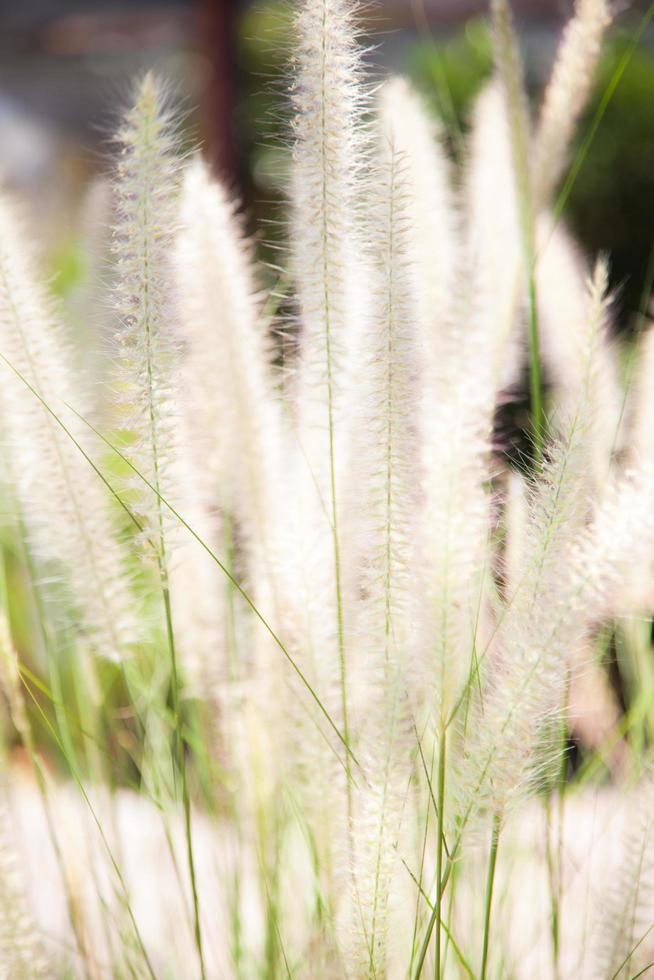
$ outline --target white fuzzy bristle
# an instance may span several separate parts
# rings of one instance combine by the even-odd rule
[[[171,283],[171,260],[176,226],[179,173],[174,113],[170,110],[164,88],[150,72],[139,83],[133,105],[126,114],[117,138],[121,150],[114,178],[114,224],[112,249],[117,263],[113,305],[117,323],[117,360],[116,401],[119,425],[129,434],[130,444],[125,454],[137,472],[131,481],[135,497],[134,508],[143,524],[144,537],[159,556],[164,546],[164,524],[171,524],[159,495],[167,497],[174,491],[168,479],[170,459],[174,456],[177,411],[173,386],[178,353],[172,329]]]
[[[573,16],[565,28],[545,94],[535,135],[533,153],[534,193],[539,206],[546,206],[565,168],[571,143],[580,117],[591,93],[596,69],[602,49],[603,37],[612,19],[613,11],[611,0],[577,0]]]
[[[138,635],[126,578],[125,556],[116,538],[108,491],[88,460],[100,461],[101,451],[88,426],[77,416],[87,417],[86,400],[81,393],[68,340],[53,303],[36,274],[36,262],[25,239],[24,226],[13,203],[4,193],[0,199],[0,333],[2,348],[0,407],[6,445],[6,462],[12,478],[18,512],[36,560],[53,563],[70,595],[73,610],[94,651],[113,660],[126,655]]]

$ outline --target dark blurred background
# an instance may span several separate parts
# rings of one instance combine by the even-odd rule
[[[284,72],[289,50],[291,6],[286,0],[205,0],[178,2],[91,0],[0,0],[0,167],[6,180],[30,198],[62,289],[75,277],[75,244],[84,212],[92,209],[94,179],[106,169],[116,117],[129,94],[131,78],[144,68],[153,66],[169,79],[176,95],[188,109],[188,140],[201,140],[217,172],[227,179],[242,198],[252,229],[258,228],[263,255],[281,232],[278,222],[284,166],[285,100]],[[612,254],[614,286],[620,286],[620,323],[628,327],[641,306],[648,281],[654,231],[654,39],[648,27],[632,52],[628,67],[605,113],[566,206],[566,216],[588,251],[608,250]],[[445,120],[454,155],[460,157],[471,100],[492,67],[485,0],[375,0],[365,6],[361,27],[375,45],[368,57],[373,74],[399,70],[409,75]],[[573,0],[513,0],[523,44],[529,89],[536,101],[548,74],[561,27],[571,12]],[[633,39],[648,4],[624,4],[603,61],[595,97],[582,127],[582,137],[588,132],[600,98]]]

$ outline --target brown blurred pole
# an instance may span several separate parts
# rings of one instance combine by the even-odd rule
[[[199,46],[208,59],[210,67],[209,76],[204,96],[204,118],[207,158],[217,175],[231,183],[237,182],[240,175],[239,156],[236,139],[235,116],[237,101],[237,28],[240,0],[199,0]]]

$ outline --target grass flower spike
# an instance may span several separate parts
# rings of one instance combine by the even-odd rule
[[[353,402],[352,354],[365,318],[364,285],[368,267],[363,257],[360,217],[366,187],[362,170],[366,158],[361,116],[365,103],[355,26],[356,6],[349,0],[311,0],[300,5],[295,23],[296,41],[292,95],[292,164],[289,188],[290,208],[291,273],[295,284],[300,324],[300,348],[295,385],[296,444],[294,524],[296,578],[302,598],[299,629],[302,654],[314,683],[349,745],[349,728],[344,581],[348,565],[342,523],[342,478],[350,448],[348,418]],[[347,813],[351,813],[351,759],[348,752],[345,762]]]
[[[27,533],[29,547],[37,561],[46,561],[62,580],[70,599],[71,611],[95,652],[116,661],[127,654],[138,633],[126,579],[125,555],[115,536],[111,511],[103,483],[84,457],[100,459],[100,448],[80,418],[87,410],[69,343],[53,301],[37,278],[36,261],[27,242],[23,224],[12,201],[3,193],[0,199],[0,324],[2,388],[0,406],[6,446],[6,464],[12,477],[19,517]]]
[[[127,457],[140,473],[133,481],[137,510],[144,524],[145,534],[152,536],[158,553],[163,549],[164,508],[158,496],[168,487],[168,463],[174,448],[175,400],[173,389],[176,342],[172,331],[171,256],[176,225],[179,176],[174,117],[167,105],[165,92],[153,75],[148,74],[140,81],[133,106],[126,115],[117,139],[121,149],[114,185],[115,218],[113,248],[118,269],[114,293],[114,307],[118,320],[118,407],[124,411],[118,423],[133,436]]]
[[[610,0],[577,0],[574,14],[565,29],[555,61],[550,81],[546,89],[534,141],[534,193],[539,206],[547,205],[565,168],[570,145],[579,119],[589,97],[601,51],[604,34],[612,19],[613,11]]]
[[[248,551],[251,581],[262,564],[271,572],[278,517],[274,511],[283,448],[280,405],[273,389],[271,344],[266,323],[262,322],[254,280],[249,246],[245,243],[234,208],[220,184],[212,181],[205,166],[198,160],[193,162],[185,174],[181,215],[182,227],[177,252],[179,306],[182,314],[181,331],[184,343],[185,411],[188,420],[189,438],[206,438],[216,431],[221,436],[196,447],[197,464],[202,462],[209,483],[207,498],[218,502],[222,510],[236,520]]]
[[[377,193],[370,228],[372,251],[377,266],[373,310],[368,333],[361,338],[360,401],[351,471],[357,476],[346,485],[361,533],[361,586],[365,599],[359,606],[350,643],[356,724],[353,735],[364,773],[354,790],[354,859],[352,923],[355,935],[351,955],[364,975],[383,975],[386,969],[387,912],[394,867],[394,846],[400,835],[404,774],[411,750],[409,702],[412,694],[406,687],[415,653],[415,609],[410,582],[417,571],[415,542],[419,504],[420,433],[415,422],[421,403],[419,355],[426,308],[427,278],[416,277],[423,240],[414,220],[416,162],[407,154],[401,109],[404,98],[411,99],[402,82],[394,81],[380,92]]]

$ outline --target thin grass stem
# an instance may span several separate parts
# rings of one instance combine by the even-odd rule
[[[444,843],[445,776],[446,772],[446,729],[441,728],[439,740],[439,758],[437,782],[437,847],[436,858],[437,862],[436,871],[437,880],[436,905],[437,915],[435,941],[435,980],[441,980],[441,939],[442,905],[443,895],[442,878]]]
[[[483,942],[480,975],[480,980],[486,980],[487,973],[492,905],[498,852],[501,823],[500,815],[496,813],[493,818],[487,875],[484,908],[484,923]]]
[[[175,719],[175,729],[177,757],[182,783],[182,797],[187,860],[188,864],[192,895],[194,926],[194,935],[202,980],[206,977],[200,918],[200,914],[192,833],[191,809],[185,748],[183,734],[183,723],[180,700],[176,648],[174,636],[170,595],[166,566],[165,551],[164,549],[159,566],[166,624],[166,630],[171,659],[173,708]]]

